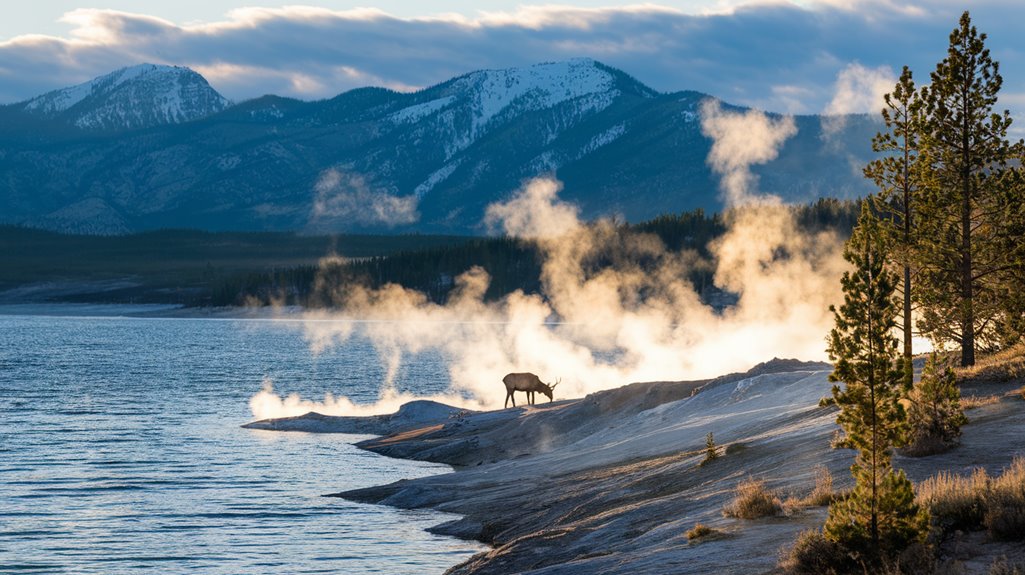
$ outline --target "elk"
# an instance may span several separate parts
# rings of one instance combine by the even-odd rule
[[[540,392],[549,397],[551,402],[553,399],[553,390],[561,381],[561,379],[553,384],[549,385],[541,381],[539,377],[532,373],[509,373],[502,380],[507,390],[507,395],[505,403],[506,408],[511,398],[515,408],[515,401],[514,392],[518,391],[522,391],[527,394],[528,404],[534,404],[534,392]]]

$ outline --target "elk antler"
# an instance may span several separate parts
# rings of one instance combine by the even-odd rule
[[[556,383],[552,384],[550,388],[553,390],[560,382],[561,384],[561,378],[559,378]]]

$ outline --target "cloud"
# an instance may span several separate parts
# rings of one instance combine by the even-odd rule
[[[723,2],[721,8],[694,13],[655,4],[599,8],[546,5],[472,15],[446,14],[418,17],[397,17],[376,9],[335,10],[299,6],[238,9],[217,22],[185,25],[145,15],[87,8],[68,13],[63,20],[73,28],[67,37],[20,36],[0,44],[0,102],[11,102],[81,82],[123,66],[146,62],[186,65],[210,74],[213,86],[238,101],[270,93],[307,99],[326,98],[355,87],[375,85],[407,90],[429,86],[472,70],[516,66],[587,56],[624,70],[659,91],[698,90],[734,103],[790,113],[810,113],[824,110],[834,98],[833,81],[854,61],[867,70],[908,65],[922,78],[944,56],[946,40],[962,8],[945,0],[909,4],[888,0],[862,0],[855,3],[823,0],[801,6],[785,2]],[[972,4],[973,20],[990,36],[989,45],[1002,65],[1008,91],[1025,92],[1025,59],[1015,45],[1025,6],[1000,0],[986,0]]]
[[[417,199],[415,195],[403,196],[393,195],[385,191],[372,188],[362,176],[330,168],[323,173],[314,188],[315,193],[308,227],[313,230],[324,231],[335,231],[376,224],[391,226],[413,223],[419,219],[417,208]]]

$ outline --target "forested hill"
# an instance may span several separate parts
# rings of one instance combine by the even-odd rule
[[[511,237],[473,238],[462,243],[402,251],[389,255],[318,266],[308,266],[235,276],[217,284],[211,300],[218,305],[236,305],[271,302],[296,304],[311,307],[328,307],[340,304],[336,296],[345,293],[347,284],[376,288],[392,282],[422,292],[435,302],[444,302],[453,288],[456,276],[477,265],[485,270],[491,279],[485,298],[493,301],[515,290],[539,294],[542,258],[535,244]],[[699,209],[688,212],[662,215],[638,224],[620,226],[617,231],[622,242],[637,234],[655,234],[672,252],[690,248],[706,259],[712,259],[707,246],[727,229],[722,214],[711,214]],[[860,207],[857,202],[826,199],[792,207],[797,225],[807,231],[835,230],[842,237],[847,237],[856,223]],[[711,267],[696,267],[690,271],[690,279],[705,299],[722,299],[723,294],[713,285]],[[611,264],[601,253],[591,262],[596,270]]]
[[[423,292],[436,302],[446,300],[455,277],[476,265],[486,270],[492,278],[486,297],[493,300],[517,289],[536,294],[540,288],[540,256],[533,244],[512,238],[416,235],[302,235],[273,232],[206,232],[191,230],[164,230],[119,236],[68,235],[32,229],[0,226],[0,252],[7,254],[0,275],[0,303],[16,301],[160,302],[193,305],[234,305],[280,303],[314,306],[333,305],[332,294],[316,290],[318,274],[336,289],[351,283],[374,287],[394,282]],[[647,232],[658,236],[670,250],[691,248],[708,258],[707,244],[726,229],[721,215],[698,210],[664,215],[633,225],[621,225],[617,232],[624,236]],[[847,234],[856,219],[858,205],[853,202],[824,200],[795,208],[800,227],[813,230],[828,228]],[[711,278],[706,271],[694,270],[691,278],[699,289],[711,287]]]

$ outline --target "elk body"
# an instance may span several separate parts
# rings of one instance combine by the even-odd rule
[[[548,397],[552,402],[554,389],[560,382],[560,380],[553,384],[549,385],[541,381],[539,377],[532,373],[509,373],[502,380],[507,390],[507,394],[505,405],[507,408],[510,398],[515,408],[515,401],[514,392],[519,391],[524,391],[527,395],[528,404],[534,404],[534,392],[540,392]]]

